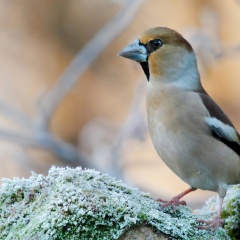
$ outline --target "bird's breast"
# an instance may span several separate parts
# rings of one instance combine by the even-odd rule
[[[153,87],[149,86],[147,93],[147,103],[148,125],[153,144],[160,157],[168,166],[172,170],[181,178],[193,186],[196,179],[203,174],[203,170],[199,163],[198,158],[201,153],[201,149],[198,147],[201,146],[199,135],[202,135],[202,132],[206,132],[206,125],[203,120],[205,115],[207,115],[206,111],[200,101],[198,95],[192,92],[187,92],[173,88]]]

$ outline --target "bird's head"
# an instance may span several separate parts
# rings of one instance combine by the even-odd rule
[[[136,61],[140,63],[148,79],[148,80],[155,79],[164,81],[170,83],[180,84],[184,88],[197,88],[199,81],[199,77],[195,55],[193,50],[191,46],[187,40],[183,38],[180,34],[173,30],[165,27],[157,27],[146,30],[142,35],[119,52],[119,56],[120,56]],[[183,76],[188,76],[187,78],[183,79]]]

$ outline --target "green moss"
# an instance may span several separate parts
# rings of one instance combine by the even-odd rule
[[[229,188],[226,198],[224,202],[222,214],[222,218],[225,219],[225,225],[224,227],[231,238],[232,239],[240,239],[240,185],[235,185],[237,186],[233,186],[230,190]]]
[[[52,167],[49,172],[48,176],[34,174],[28,179],[3,179],[0,191],[0,239],[49,239],[72,239],[118,239],[126,230],[135,225],[146,224],[163,233],[171,239],[229,239],[224,230],[220,228],[213,234],[210,231],[200,230],[194,227],[196,224],[196,217],[189,208],[182,206],[178,208],[175,216],[170,207],[163,212],[159,208],[159,204],[146,194],[125,185],[121,182],[117,181],[110,177],[93,170],[88,170]]]

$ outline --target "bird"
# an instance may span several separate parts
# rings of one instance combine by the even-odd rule
[[[118,55],[134,61],[139,62],[147,78],[146,105],[148,126],[152,142],[159,156],[174,173],[190,186],[188,189],[162,204],[162,208],[173,206],[176,210],[176,206],[184,203],[180,199],[187,194],[198,189],[214,191],[218,193],[219,197],[219,206],[217,214],[214,219],[209,221],[199,220],[200,224],[196,226],[200,229],[210,229],[213,231],[223,226],[224,222],[221,218],[221,213],[223,200],[230,185],[240,184],[240,136],[230,119],[208,94],[202,86],[195,53],[191,45],[181,34],[176,31],[166,27],[155,27],[147,30],[135,40],[120,51]]]

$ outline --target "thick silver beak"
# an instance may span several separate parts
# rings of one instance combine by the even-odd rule
[[[146,48],[142,45],[140,43],[139,39],[137,39],[128,45],[117,54],[122,57],[123,57],[139,62],[146,62],[147,60],[147,53]]]

